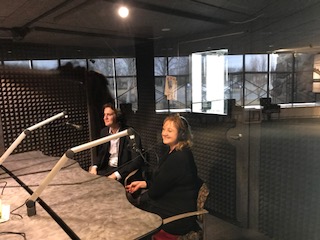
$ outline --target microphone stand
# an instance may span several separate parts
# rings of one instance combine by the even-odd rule
[[[64,165],[69,158],[73,158],[75,153],[77,153],[88,149],[97,146],[115,139],[129,135],[133,135],[134,133],[133,129],[130,128],[112,135],[107,136],[87,143],[74,147],[66,151],[64,154],[52,169],[36,190],[34,192],[27,200],[26,202],[27,210],[28,217],[36,215],[35,201],[36,201],[42,192],[47,186],[59,171]]]
[[[5,160],[14,150],[22,141],[22,140],[34,130],[44,125],[57,119],[61,117],[66,116],[66,112],[62,112],[60,113],[55,115],[47,119],[32,126],[24,130],[11,145],[4,153],[1,157],[0,160],[0,165],[2,165],[2,164]]]

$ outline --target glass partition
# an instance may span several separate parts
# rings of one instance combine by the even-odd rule
[[[226,103],[225,99],[229,99],[226,93],[228,93],[227,60],[226,56],[228,52],[227,50],[217,50],[213,51],[194,53],[191,56],[191,67],[192,89],[192,112],[203,113],[217,114],[226,115],[227,111]]]

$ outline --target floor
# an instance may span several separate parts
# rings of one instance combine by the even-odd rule
[[[210,214],[206,214],[206,240],[271,240],[271,239],[259,232],[247,229],[244,229],[232,224],[222,220]]]

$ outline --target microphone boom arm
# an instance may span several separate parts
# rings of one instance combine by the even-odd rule
[[[11,145],[4,153],[1,157],[0,160],[0,165],[2,165],[2,164],[5,160],[14,150],[22,141],[22,140],[34,130],[44,125],[57,119],[66,115],[65,111],[60,113],[55,115],[49,118],[34,125],[24,130],[16,139]]]
[[[121,137],[134,134],[132,129],[130,128],[112,135],[101,138],[81,145],[72,148],[66,151],[65,153],[56,164],[49,173],[39,186],[29,198],[26,202],[28,216],[32,216],[36,214],[35,203],[35,202],[42,192],[55,176],[64,165],[67,161],[69,158],[73,158],[74,154],[88,149],[102,144]]]

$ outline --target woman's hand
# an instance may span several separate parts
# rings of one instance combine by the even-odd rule
[[[135,181],[130,184],[126,186],[125,187],[126,191],[130,193],[134,193],[136,191],[141,188],[146,188],[147,186],[147,185],[146,181]]]

